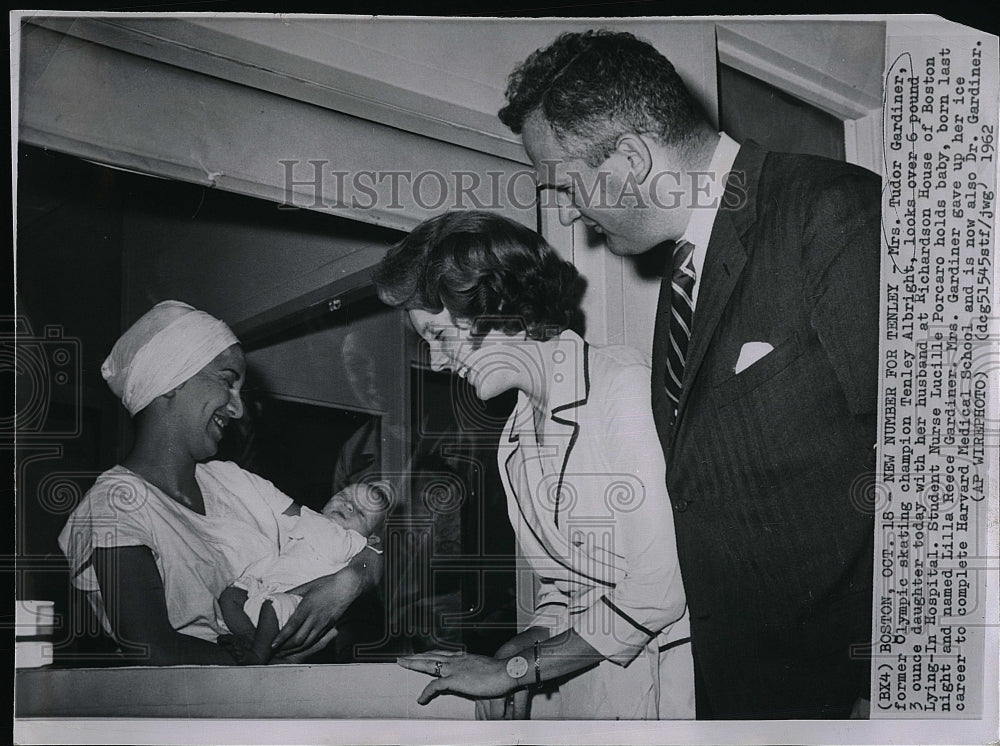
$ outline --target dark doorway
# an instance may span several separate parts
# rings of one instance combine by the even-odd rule
[[[763,81],[720,63],[718,69],[720,125],[723,130],[739,142],[751,139],[770,150],[818,155],[840,160],[845,160],[845,137],[843,121],[836,117]]]

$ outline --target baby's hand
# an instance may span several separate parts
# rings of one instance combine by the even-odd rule
[[[232,655],[237,664],[244,665],[252,665],[253,661],[248,659],[254,658],[251,641],[244,636],[236,635],[220,635],[217,640],[217,644]]]
[[[269,662],[271,655],[258,653],[254,648],[252,636],[238,635],[223,635],[218,638],[217,643],[231,654],[238,665],[265,665]]]
[[[230,585],[222,591],[218,599],[220,606],[225,611],[227,606],[229,607],[242,608],[248,597],[247,591],[234,585]]]

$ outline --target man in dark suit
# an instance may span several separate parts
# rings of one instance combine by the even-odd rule
[[[667,484],[674,509],[679,553],[691,615],[699,718],[789,718],[865,716],[869,699],[873,530],[870,496],[876,439],[880,182],[875,174],[845,163],[815,157],[767,152],[750,141],[741,145],[712,128],[666,58],[628,33],[587,32],[563,35],[547,48],[535,52],[511,74],[501,120],[522,137],[542,189],[553,189],[564,224],[580,220],[605,238],[608,250],[620,256],[636,255],[665,244],[671,251],[660,293],[653,350],[652,401],[667,465]]]

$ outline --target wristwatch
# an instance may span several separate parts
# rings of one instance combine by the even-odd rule
[[[524,657],[519,655],[515,655],[508,660],[506,664],[506,671],[509,676],[514,679],[519,679],[527,674],[529,667],[528,661]]]

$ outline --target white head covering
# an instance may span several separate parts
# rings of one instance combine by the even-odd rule
[[[135,415],[157,397],[171,391],[197,373],[223,351],[239,341],[227,325],[214,317],[179,301],[169,300],[157,304],[130,327],[118,340],[101,368],[103,377],[131,414]]]

